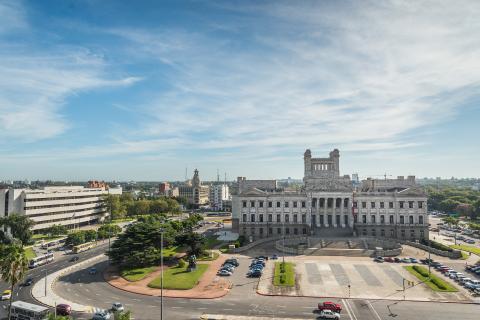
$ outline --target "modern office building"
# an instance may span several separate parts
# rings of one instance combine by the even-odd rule
[[[30,217],[35,223],[32,229],[36,233],[53,225],[64,225],[71,228],[102,221],[108,216],[104,203],[104,195],[109,193],[116,194],[121,194],[121,188],[116,188],[108,190],[104,188],[85,188],[81,186],[75,186],[65,187],[46,187],[38,190],[9,188],[0,190],[0,218],[14,213]]]
[[[340,175],[339,151],[335,149],[330,153],[328,158],[312,158],[310,149],[305,151],[304,158],[304,183],[301,191],[290,191],[278,189],[274,180],[247,180],[243,177],[238,179],[235,194],[232,195],[232,225],[235,232],[253,239],[285,235],[339,236],[367,236],[416,240],[428,237],[427,197],[423,189],[416,185],[414,176],[410,176],[405,179],[401,176],[396,179],[369,179],[362,182],[360,187],[354,188],[348,175]]]

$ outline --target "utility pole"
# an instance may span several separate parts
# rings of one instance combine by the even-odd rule
[[[431,270],[431,254],[429,250],[428,255],[428,264],[429,276],[430,278]]]

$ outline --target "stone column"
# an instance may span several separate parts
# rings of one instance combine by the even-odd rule
[[[324,225],[327,227],[329,227],[328,222],[328,218],[327,220],[328,215],[327,212],[328,202],[328,198],[324,198]]]
[[[345,228],[344,217],[344,198],[339,198],[341,199],[340,206],[340,223],[342,228]]]

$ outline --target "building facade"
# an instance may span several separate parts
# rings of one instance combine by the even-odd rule
[[[47,187],[37,190],[8,188],[0,190],[0,217],[4,217],[14,213],[29,216],[35,223],[31,231],[38,232],[54,225],[63,225],[72,228],[97,222],[103,221],[108,215],[104,203],[104,195],[110,192],[102,188],[85,188],[81,186],[74,186],[70,187]],[[115,193],[119,190],[115,189]]]
[[[189,204],[197,208],[201,206],[209,204],[209,186],[202,185],[201,181],[199,177],[199,173],[197,169],[194,170],[194,175],[191,181],[183,185],[178,188],[180,198],[181,197],[185,197]]]
[[[225,210],[224,205],[226,202],[230,200],[230,193],[229,188],[227,184],[215,184],[210,186],[209,195],[210,206],[215,210],[221,210],[219,211]]]
[[[277,186],[270,180],[251,180],[251,184],[244,178],[239,178],[239,183],[232,198],[232,225],[235,231],[253,240],[260,238],[275,236],[311,235],[316,236],[367,236],[416,240],[428,237],[427,197],[423,189],[417,186],[414,177],[380,180],[367,179],[357,188],[353,187],[351,179],[348,175],[340,175],[339,151],[335,149],[330,153],[328,158],[312,158],[310,150],[304,153],[304,185],[300,191],[291,191],[272,188]]]

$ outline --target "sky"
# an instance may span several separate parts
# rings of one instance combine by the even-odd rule
[[[480,177],[480,1],[441,1],[182,1],[58,0],[32,1],[0,0],[0,180],[16,179],[89,180],[182,180],[197,167],[203,180],[216,179],[217,170],[231,180],[240,175],[252,179],[303,177],[303,152],[309,147],[314,157],[326,157],[333,148],[340,149],[341,174],[359,173],[360,177],[388,175],[415,175],[419,177]]]

